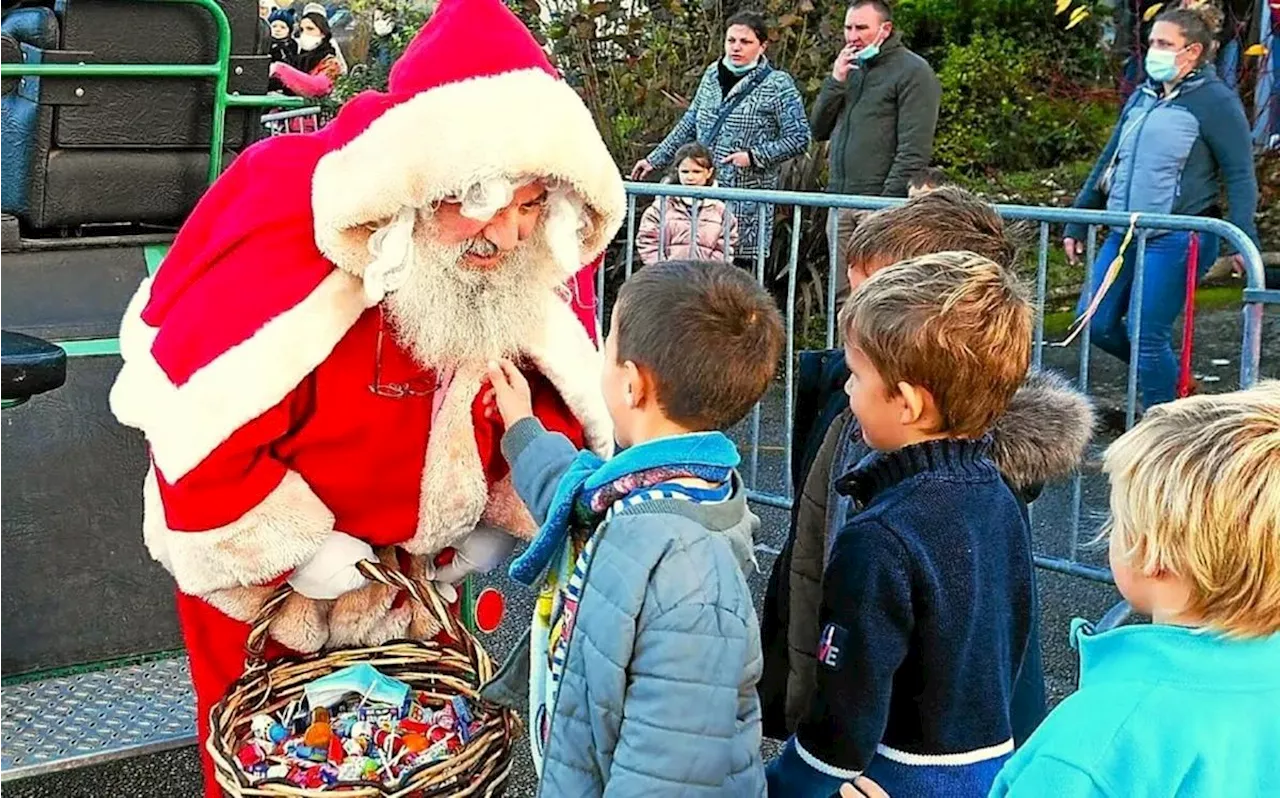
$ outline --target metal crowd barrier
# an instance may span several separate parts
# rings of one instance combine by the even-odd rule
[[[1190,231],[1217,236],[1243,255],[1247,284],[1243,297],[1243,330],[1239,379],[1241,388],[1250,386],[1258,379],[1264,304],[1280,305],[1280,291],[1266,289],[1262,256],[1251,240],[1236,226],[1216,218],[1154,214],[1130,214],[1065,208],[995,205],[1004,220],[1036,223],[1038,236],[1033,366],[1040,367],[1043,361],[1045,304],[1048,288],[1048,254],[1051,224],[1080,223],[1088,227],[1083,290],[1089,293],[1099,228],[1135,226],[1136,263],[1144,263],[1147,237],[1154,231]],[[789,354],[784,366],[784,466],[781,492],[760,488],[761,408],[758,404],[751,414],[746,477],[751,499],[765,506],[788,509],[792,506],[791,483],[786,474],[792,460],[795,389],[796,294],[802,215],[805,209],[842,209],[877,210],[906,202],[900,199],[818,193],[691,187],[669,184],[627,183],[628,205],[626,245],[620,264],[628,277],[636,267],[635,248],[637,198],[676,197],[692,199],[692,223],[696,229],[701,199],[745,202],[761,222],[779,206],[786,206],[792,220],[786,269],[786,346]],[[1083,498],[1082,475],[1078,472],[1071,480],[1071,527],[1067,557],[1036,553],[1036,564],[1042,568],[1100,582],[1113,582],[1110,570],[1079,561]],[[837,258],[834,230],[835,214],[829,214],[826,298],[826,348],[835,347],[836,270],[830,268]],[[1127,428],[1135,422],[1137,398],[1138,335],[1132,335],[1127,377],[1125,414]],[[1091,349],[1087,324],[1079,338],[1080,346],[1077,387],[1088,394]],[[1141,328],[1142,269],[1136,270],[1130,312],[1135,318],[1135,328]],[[598,276],[598,319],[602,329],[607,329],[604,316],[605,277],[603,268]],[[767,253],[759,247],[754,257],[756,277],[763,283]],[[660,251],[665,251],[665,203],[660,204]],[[727,229],[724,251],[729,253]]]
[[[318,106],[309,106],[264,114],[259,118],[269,135],[275,136],[291,132],[306,132],[316,130],[320,125],[322,108]]]

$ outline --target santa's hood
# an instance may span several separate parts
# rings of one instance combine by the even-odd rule
[[[341,267],[359,276],[369,259],[367,243],[373,230],[405,208],[421,208],[494,178],[541,177],[569,189],[579,207],[580,265],[602,252],[620,225],[626,204],[621,177],[583,101],[560,77],[528,30],[499,0],[442,0],[433,16],[392,68],[388,91],[349,105],[335,121],[342,144],[320,159],[314,170],[313,193],[316,239],[322,252]]]
[[[327,355],[375,300],[363,288],[370,233],[406,208],[421,208],[488,178],[542,177],[570,190],[580,211],[580,264],[594,264],[620,224],[625,200],[620,177],[582,102],[558,77],[524,26],[497,0],[444,0],[393,70],[389,93],[365,92],[346,103],[333,122],[314,134],[277,136],[246,149],[205,194],[184,225],[155,277],[143,283],[127,310],[119,338],[125,365],[112,391],[112,409],[121,422],[145,431],[157,466],[170,482],[181,478],[233,432],[285,398]],[[551,379],[583,424],[593,448],[604,451],[612,444],[608,416],[599,393],[591,305],[579,300],[594,287],[589,271],[575,275],[565,267],[566,289],[547,295],[548,321],[542,335],[531,336],[525,351]]]

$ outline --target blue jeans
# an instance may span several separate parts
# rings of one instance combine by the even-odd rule
[[[1145,251],[1140,329],[1138,333],[1138,382],[1142,404],[1148,408],[1174,399],[1178,366],[1171,344],[1172,326],[1184,308],[1186,287],[1186,261],[1191,232],[1180,231],[1154,235],[1148,238]],[[1090,326],[1091,343],[1126,363],[1130,361],[1131,339],[1135,332],[1132,317],[1133,287],[1137,247],[1136,235],[1125,252],[1123,268],[1099,306]],[[1091,278],[1090,297],[1097,291],[1111,262],[1116,255],[1124,234],[1112,231],[1096,255]],[[1198,280],[1217,259],[1219,244],[1217,236],[1201,234],[1197,270]],[[1078,315],[1086,306],[1086,298],[1083,294],[1076,310]]]

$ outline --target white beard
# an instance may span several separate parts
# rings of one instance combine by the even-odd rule
[[[533,235],[507,254],[495,268],[485,271],[461,266],[464,254],[475,245],[473,240],[454,245],[440,244],[433,221],[427,220],[418,223],[414,233],[414,262],[399,288],[386,296],[385,305],[396,338],[425,368],[454,369],[466,364],[485,363],[496,358],[515,358],[530,341],[542,339],[549,294],[563,282],[540,224]]]

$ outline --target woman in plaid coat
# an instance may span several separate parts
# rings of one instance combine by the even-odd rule
[[[773,68],[763,54],[768,35],[762,14],[746,11],[732,15],[727,24],[724,58],[707,67],[689,109],[662,142],[632,169],[631,179],[642,179],[651,172],[668,168],[680,146],[696,140],[712,151],[718,164],[717,178],[720,185],[745,189],[776,189],[782,163],[805,152],[812,138],[801,96],[789,74]],[[734,260],[753,264],[760,250],[767,254],[772,231],[774,210],[769,204],[750,202],[730,202],[730,208],[739,225],[739,240]],[[765,211],[761,230],[760,208]]]

